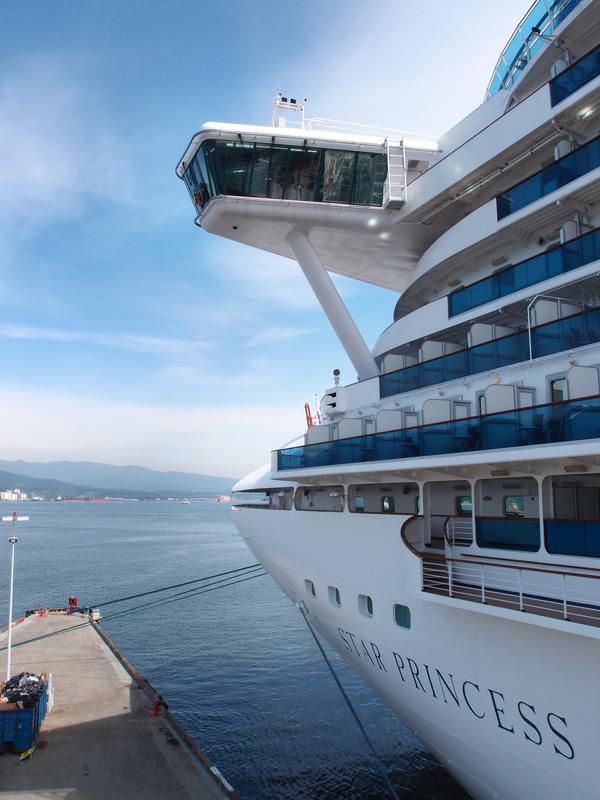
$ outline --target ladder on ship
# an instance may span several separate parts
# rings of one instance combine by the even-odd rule
[[[385,208],[400,208],[406,200],[407,179],[406,174],[406,157],[405,148],[403,140],[398,143],[392,143],[386,138],[385,142],[387,161],[387,177],[384,185],[383,200],[383,204]]]

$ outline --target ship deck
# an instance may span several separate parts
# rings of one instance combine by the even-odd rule
[[[238,797],[211,769],[210,763],[167,710],[159,716],[147,716],[154,697],[152,687],[133,669],[101,630],[90,624],[59,636],[54,636],[14,648],[12,654],[12,675],[23,671],[53,673],[54,707],[44,720],[33,755],[22,762],[17,754],[7,753],[0,756],[0,797],[33,800],[67,798],[71,800],[132,800],[192,800],[219,800]],[[81,624],[88,616],[54,611],[45,616],[32,615],[13,628],[13,644]],[[5,674],[7,653],[5,649],[0,655],[0,676]],[[0,634],[0,647],[6,647],[7,633]]]

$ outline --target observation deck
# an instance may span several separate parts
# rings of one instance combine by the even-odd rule
[[[486,91],[485,99],[489,99],[503,89],[510,89],[519,81],[524,71],[537,53],[546,46],[547,40],[579,4],[583,0],[536,0],[519,23],[499,57]]]
[[[188,189],[198,215],[196,223],[206,231],[291,258],[296,257],[286,238],[297,226],[310,233],[310,241],[325,269],[400,292],[406,286],[421,255],[436,233],[425,226],[398,226],[398,210],[406,201],[408,183],[441,158],[439,142],[435,137],[323,120],[308,120],[304,128],[251,126],[209,122],[193,137],[176,170]]]

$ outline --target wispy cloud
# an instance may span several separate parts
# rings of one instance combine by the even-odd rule
[[[206,249],[210,255],[209,267],[214,277],[221,281],[226,281],[229,288],[234,287],[237,295],[245,297],[257,307],[264,309],[281,309],[294,312],[304,312],[317,309],[318,305],[302,271],[295,261],[231,242],[221,242]]]
[[[248,339],[244,343],[246,347],[255,347],[274,344],[295,339],[314,334],[318,332],[318,328],[302,328],[270,327],[253,335]]]
[[[209,341],[192,341],[170,338],[128,334],[126,333],[110,334],[77,330],[71,330],[8,324],[0,324],[0,338],[34,340],[53,342],[93,345],[137,352],[167,355],[171,354],[189,356],[203,354],[212,349],[213,343]]]
[[[81,215],[92,201],[130,202],[132,198],[128,161],[123,146],[103,117],[100,104],[89,89],[77,81],[80,64],[59,61],[46,53],[43,58],[30,54],[26,60],[4,65],[0,88],[0,225],[12,225],[12,240],[16,241],[38,230],[48,223],[65,217]]]

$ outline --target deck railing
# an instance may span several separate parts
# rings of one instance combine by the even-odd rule
[[[586,440],[600,438],[600,394],[590,397],[545,404],[495,413],[371,434],[288,448],[277,451],[277,467],[281,471],[327,466],[415,458],[433,455],[452,454],[553,443]]]
[[[456,352],[384,374],[379,376],[380,394],[382,398],[458,379],[490,370],[494,370],[533,358],[537,358],[570,350],[600,341],[600,308],[574,314],[566,317],[498,338]]]
[[[508,266],[492,275],[456,290],[448,296],[448,312],[450,317],[463,313],[541,282],[591,263],[600,258],[600,230],[597,229],[570,240],[552,249],[537,254],[513,265]]]
[[[552,564],[536,566],[510,560],[444,557],[433,554],[422,554],[422,591],[482,604],[600,627],[600,570],[556,566]]]
[[[496,198],[497,214],[497,219],[500,220],[538,200],[597,168],[600,167],[600,137],[596,137],[539,171],[503,192]]]
[[[551,104],[553,106],[565,99],[580,88],[600,75],[600,46],[598,46],[571,65],[557,76],[550,82]]]

